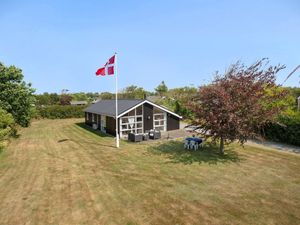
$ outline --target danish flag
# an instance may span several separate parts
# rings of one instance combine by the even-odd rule
[[[96,72],[96,76],[99,76],[114,75],[115,58],[115,56],[116,55],[112,56],[104,66],[105,67],[99,68]]]

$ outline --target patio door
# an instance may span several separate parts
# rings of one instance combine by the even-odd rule
[[[153,127],[155,130],[166,131],[167,129],[167,116],[166,112],[164,112],[156,108],[155,110],[154,108],[153,121]]]
[[[100,130],[105,133],[106,133],[106,116],[102,115],[101,116],[101,129]]]

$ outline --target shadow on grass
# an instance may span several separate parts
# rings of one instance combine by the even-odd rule
[[[225,150],[225,154],[220,156],[218,146],[207,143],[203,147],[198,149],[197,151],[184,149],[183,143],[180,141],[170,141],[159,145],[149,147],[149,151],[152,153],[162,155],[162,154],[167,155],[171,163],[181,163],[185,164],[200,163],[216,164],[221,163],[239,162],[242,160],[236,151],[233,150],[233,148],[227,146]]]
[[[57,143],[66,142],[64,141],[69,141],[71,139],[62,139],[57,141],[59,142]]]
[[[99,130],[95,130],[91,127],[87,125],[83,122],[79,122],[81,123],[75,123],[76,125],[84,129],[97,135],[101,137],[113,137],[113,136],[102,132]]]
[[[79,126],[79,127],[84,129],[94,134],[95,134],[100,137],[109,137],[113,138],[115,137],[109,134],[106,134],[102,132],[99,130],[95,130],[91,128],[91,127],[87,125],[83,122],[79,122],[81,123],[75,123],[75,125]],[[81,139],[81,143],[84,144],[94,144],[99,145],[99,143],[95,143],[94,141],[82,141]],[[115,147],[114,145],[108,145],[101,143],[101,146],[116,148]],[[69,139],[63,139],[58,141],[59,143],[71,140]]]

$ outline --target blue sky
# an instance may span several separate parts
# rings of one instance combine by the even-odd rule
[[[198,86],[211,81],[216,70],[222,72],[232,63],[240,59],[248,65],[258,59],[268,57],[273,65],[280,63],[284,64],[288,67],[278,75],[278,83],[282,83],[287,74],[300,63],[300,1],[295,0],[269,1],[227,1],[201,0],[195,1],[189,0],[183,1],[132,1],[82,1],[70,0],[28,1],[0,0],[0,61],[7,65],[13,64],[23,69],[26,81],[31,81],[38,93],[45,92],[59,92],[63,89],[68,89],[72,92],[84,91],[100,92],[114,90],[114,77],[98,77],[94,75],[97,68],[102,66],[114,52],[118,51],[119,77],[119,85],[120,89],[132,84],[143,87],[148,90],[153,90],[163,79],[170,88],[188,85]],[[287,86],[300,86],[300,71],[286,82]]]

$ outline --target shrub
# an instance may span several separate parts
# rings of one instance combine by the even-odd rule
[[[278,119],[278,123],[271,123],[269,124],[264,127],[264,133],[267,138],[272,140],[300,146],[300,113],[291,113],[288,115],[281,115]]]
[[[36,118],[42,118],[55,119],[74,118],[80,118],[84,117],[84,114],[83,109],[87,106],[82,106],[62,105],[52,105],[50,106],[42,106],[37,108],[36,113]]]
[[[27,84],[24,80],[24,77],[22,73],[22,70],[14,66],[10,66],[6,67],[5,65],[0,62],[0,107],[13,116],[15,122],[23,127],[29,126],[31,117],[32,117],[31,110],[35,101],[33,94],[35,90],[32,88],[30,83]]]
[[[16,125],[12,115],[4,110],[0,108],[0,151],[3,147],[2,144],[3,144],[2,142],[11,136],[15,134],[16,134]]]

